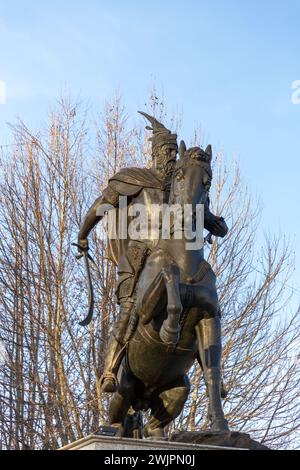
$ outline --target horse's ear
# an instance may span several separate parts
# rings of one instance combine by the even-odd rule
[[[210,162],[212,158],[212,148],[210,144],[206,147],[205,153],[209,156]]]
[[[180,158],[183,158],[186,151],[186,145],[184,141],[182,140],[181,140],[179,148],[179,154]]]

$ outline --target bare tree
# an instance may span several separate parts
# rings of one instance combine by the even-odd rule
[[[0,155],[0,339],[7,349],[6,363],[0,366],[0,444],[2,449],[54,449],[95,431],[106,418],[108,399],[101,393],[99,380],[103,368],[106,343],[118,309],[114,298],[115,268],[107,259],[107,247],[102,227],[92,233],[91,251],[95,261],[92,270],[96,301],[95,318],[88,328],[79,327],[78,322],[85,315],[87,304],[85,273],[71,251],[71,243],[76,240],[79,224],[89,205],[103,190],[110,176],[124,166],[142,166],[150,163],[150,147],[143,126],[129,125],[120,97],[115,96],[96,120],[94,131],[87,131],[86,113],[68,98],[61,100],[50,116],[48,127],[33,133],[21,120],[13,129],[13,145]],[[291,250],[284,240],[269,237],[262,247],[257,244],[260,225],[258,206],[242,182],[237,164],[228,168],[222,156],[217,155],[214,165],[214,186],[211,198],[215,213],[225,216],[231,231],[224,240],[214,240],[206,254],[218,277],[218,288],[222,309],[224,338],[223,371],[228,394],[225,400],[225,409],[232,429],[246,431],[267,445],[283,448],[297,446],[300,421],[299,404],[299,368],[297,363],[299,346],[299,315],[291,311],[290,291],[286,283],[292,264]],[[191,373],[192,390],[184,411],[175,424],[175,428],[195,430],[207,427],[206,399],[201,370],[195,365]],[[148,111],[165,120],[165,106],[153,90]],[[174,118],[171,127],[179,129],[180,119]]]

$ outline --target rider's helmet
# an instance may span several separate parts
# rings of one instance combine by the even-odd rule
[[[152,127],[146,125],[146,129],[151,130],[153,133],[152,137],[148,140],[152,142],[152,159],[154,168],[163,173],[167,174],[171,172],[176,160],[176,155],[178,150],[177,139],[177,134],[173,133],[169,130],[161,123],[155,118],[140,110],[139,113],[146,117],[151,123]]]

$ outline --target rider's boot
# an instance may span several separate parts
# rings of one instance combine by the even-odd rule
[[[115,337],[113,333],[110,338],[108,343],[105,362],[104,371],[102,375],[100,383],[102,391],[106,393],[114,393],[117,389],[118,384],[116,375],[114,369],[116,358],[118,354],[121,350],[123,346]]]
[[[120,312],[118,320],[114,323],[113,331],[109,340],[107,348],[104,370],[101,380],[101,387],[103,392],[110,393],[114,393],[117,389],[118,384],[116,375],[121,361],[125,352],[125,348],[124,344],[130,339],[126,332],[128,328],[128,325],[134,303],[132,299],[124,298],[120,303]],[[130,323],[130,331],[132,327]]]

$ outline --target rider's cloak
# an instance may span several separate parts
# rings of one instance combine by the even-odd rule
[[[117,237],[108,239],[108,255],[112,262],[117,266],[118,272],[118,282],[116,292],[118,298],[120,287],[124,282],[123,289],[126,284],[126,293],[123,294],[128,296],[132,293],[138,273],[147,254],[147,245],[141,241],[132,240],[128,237],[125,239],[119,238],[117,233]],[[156,191],[161,194],[169,190],[169,182],[161,178],[150,169],[146,168],[138,168],[132,167],[122,169],[109,179],[108,186],[103,194],[114,194],[114,206],[118,208],[118,196],[127,196],[128,198],[128,207],[134,198],[142,191],[146,189],[151,189]],[[127,225],[130,221],[127,214]],[[118,210],[116,220],[118,226]]]

